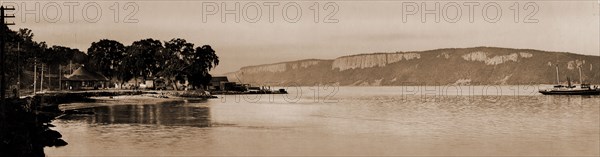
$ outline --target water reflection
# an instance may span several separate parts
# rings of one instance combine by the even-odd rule
[[[137,104],[115,105],[100,106],[80,109],[78,110],[82,112],[91,112],[95,114],[91,115],[86,115],[80,114],[68,115],[60,118],[66,120],[79,120],[84,121],[90,124],[145,124],[171,126],[182,126],[205,127],[211,127],[210,111],[208,106],[200,104],[195,100],[181,100],[179,101],[171,101],[152,104]]]
[[[600,122],[600,96],[500,95],[496,96],[462,95],[427,96],[415,95],[403,95],[387,87],[353,87],[353,91],[342,91],[336,95],[340,102],[326,103],[312,98],[312,91],[304,91],[302,99],[293,103],[280,96],[274,96],[272,100],[265,98],[258,101],[235,101],[234,97],[204,101],[141,102],[121,101],[122,105],[111,102],[76,104],[62,108],[84,108],[81,112],[92,111],[96,115],[85,115],[69,116],[55,122],[57,128],[71,144],[62,148],[46,148],[48,156],[120,156],[124,155],[139,156],[281,156],[289,155],[308,156],[392,156],[396,155],[419,156],[599,156]],[[377,93],[363,91],[385,91]]]

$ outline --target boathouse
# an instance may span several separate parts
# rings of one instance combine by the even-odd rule
[[[88,70],[85,66],[81,66],[81,67],[74,71],[72,74],[65,76],[65,80],[63,80],[64,84],[66,88],[64,89],[73,90],[88,90],[105,88],[106,87],[106,83],[108,83],[109,79],[103,75],[99,73]]]
[[[209,91],[221,91],[225,90],[225,84],[228,83],[229,83],[228,78],[225,76],[214,76],[216,77],[212,77],[209,85],[208,88]]]

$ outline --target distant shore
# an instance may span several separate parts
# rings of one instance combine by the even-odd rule
[[[175,97],[196,98],[206,98],[204,99],[216,98],[216,97],[207,92],[199,91],[182,91],[160,90],[120,90],[108,89],[106,90],[98,90],[76,91],[52,91],[40,93],[37,93],[37,95],[47,96],[54,97],[79,98],[107,97],[128,96],[143,96],[161,98]]]

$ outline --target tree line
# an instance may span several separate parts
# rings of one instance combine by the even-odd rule
[[[6,54],[7,78],[8,83],[16,84],[18,75],[25,75],[26,71],[31,71],[36,64],[46,65],[48,69],[48,73],[58,74],[61,67],[65,67],[73,64],[84,65],[87,69],[101,73],[112,81],[117,82],[122,85],[128,81],[140,78],[145,80],[161,78],[168,81],[176,91],[177,89],[176,83],[182,83],[188,81],[189,85],[196,88],[203,88],[210,82],[211,76],[208,72],[219,64],[219,59],[215,52],[210,45],[196,46],[192,43],[180,38],[175,38],[164,42],[150,38],[135,41],[130,45],[125,45],[116,40],[104,39],[92,43],[85,53],[78,49],[57,45],[49,46],[44,42],[38,42],[33,40],[34,35],[31,30],[26,28],[13,31],[4,26],[4,28],[7,32]],[[33,83],[25,79],[20,79],[22,84]]]

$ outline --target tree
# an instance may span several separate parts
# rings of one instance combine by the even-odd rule
[[[126,53],[122,59],[121,58],[120,63],[115,74],[115,77],[122,82],[120,82],[121,88],[122,88],[124,83],[134,78],[135,70],[134,63],[136,62],[135,58],[129,57],[128,58],[129,54]]]
[[[38,64],[43,63],[55,70],[56,66],[65,65],[68,63],[87,64],[89,68],[100,72],[111,79],[116,78],[121,81],[121,84],[134,78],[141,77],[145,79],[151,78],[162,77],[170,81],[176,91],[177,90],[176,81],[182,82],[188,80],[193,87],[204,87],[209,83],[211,76],[208,72],[218,65],[219,61],[215,52],[208,44],[201,47],[194,47],[194,43],[188,43],[185,39],[176,38],[164,43],[164,47],[161,41],[149,38],[133,42],[130,46],[126,46],[114,40],[104,39],[92,43],[87,50],[87,54],[79,50],[63,46],[54,46],[50,47],[44,42],[39,42],[33,41],[34,34],[31,30],[26,28],[13,31],[5,27],[3,28],[8,31],[7,38],[7,74],[14,77],[9,77],[9,82],[16,82],[14,75],[20,74],[24,75],[24,69],[32,70],[34,66],[34,61]],[[31,81],[30,78],[25,81]]]
[[[208,45],[204,45],[204,46],[196,48],[194,53],[187,58],[191,61],[189,66],[185,69],[189,83],[195,87],[201,87],[203,88],[210,83],[211,76],[208,72],[212,69],[218,65],[219,61],[218,57],[212,47]]]
[[[129,58],[128,63],[132,65],[133,74],[133,78],[142,77],[145,79],[153,77],[161,70],[163,63],[157,61],[155,57],[160,56],[164,48],[161,41],[149,38],[142,40],[133,42],[127,49],[127,55],[124,57]]]
[[[46,67],[45,69],[48,75],[49,74],[55,74],[59,76],[60,77],[64,74],[62,73],[69,70],[62,69],[60,66],[63,65],[68,65],[76,53],[83,53],[78,50],[79,49],[74,49],[67,47],[61,46],[57,46],[55,45],[45,50],[43,54],[41,54],[42,58],[39,60],[44,63],[45,63]],[[49,77],[48,81],[49,85],[48,87],[52,87],[54,85],[59,85],[59,80],[52,81]]]
[[[125,55],[126,47],[118,41],[106,39],[103,39],[97,42],[93,42],[87,52],[89,60],[89,64],[90,69],[100,72],[111,80],[116,75],[118,68],[121,64],[121,60]]]
[[[39,42],[33,41],[34,34],[31,29],[24,28],[17,31],[10,30],[8,27],[4,26],[2,28],[6,33],[6,43],[5,47],[6,53],[6,73],[8,77],[7,80],[7,84],[12,85],[17,83],[17,75],[21,75],[21,78],[25,78],[25,74],[24,71],[31,69],[33,69],[36,59],[39,64],[42,60],[46,61],[50,61],[44,58],[46,54],[44,53],[48,48],[45,42]],[[32,84],[31,79],[21,79],[21,85]]]
[[[158,75],[169,81],[172,86],[174,90],[178,90],[176,82],[181,82],[185,81],[186,76],[184,70],[189,64],[185,60],[186,57],[192,55],[194,52],[194,44],[188,42],[184,39],[177,38],[169,41],[165,42],[165,49],[162,53],[161,57],[158,58],[161,59],[161,63],[164,63],[161,72],[158,73]]]
[[[26,28],[22,28],[21,30],[20,28],[18,32],[16,32],[17,36],[19,36],[23,41],[27,41],[32,42],[34,35],[30,29]]]
[[[77,49],[73,49],[68,47],[60,46],[56,46],[56,45],[47,49],[43,55],[44,60],[44,63],[51,65],[66,65],[68,64],[70,60],[72,60],[75,55],[75,54],[81,52]]]
[[[72,59],[73,63],[81,64],[85,64],[88,63],[88,56],[83,52],[78,49],[74,49],[73,54],[73,55]]]

